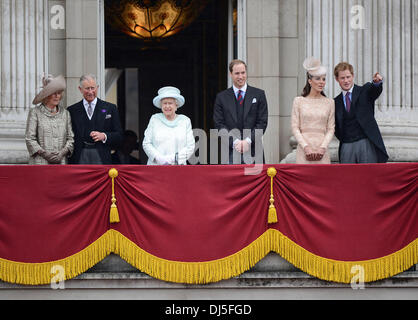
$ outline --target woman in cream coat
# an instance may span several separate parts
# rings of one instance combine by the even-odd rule
[[[176,164],[185,165],[190,157],[193,153],[195,148],[195,140],[193,134],[191,122],[187,116],[176,113],[177,109],[184,105],[185,100],[178,89],[174,87],[163,87],[158,91],[158,95],[153,100],[153,105],[162,110],[162,112],[153,115],[150,120],[144,135],[143,148],[148,157],[147,165],[172,165]]]
[[[74,135],[72,129],[70,115],[68,111],[59,104],[63,96],[63,92],[66,86],[65,79],[61,76],[54,78],[50,75],[43,78],[43,88],[33,100],[33,104],[38,105],[30,110],[28,115],[25,139],[27,148],[30,156],[29,160],[29,164],[33,165],[40,164],[66,164],[68,157],[72,153],[74,146]]]

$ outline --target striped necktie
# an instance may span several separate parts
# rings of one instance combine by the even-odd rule
[[[243,97],[242,92],[243,94],[242,90],[238,90],[237,100],[240,105],[242,105],[243,101]]]

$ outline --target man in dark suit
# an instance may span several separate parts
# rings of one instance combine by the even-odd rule
[[[339,149],[339,159],[340,163],[382,163],[387,162],[388,156],[379,128],[374,116],[375,108],[375,101],[380,95],[383,89],[383,79],[379,73],[374,74],[373,81],[360,86],[354,84],[354,70],[351,64],[344,62],[337,65],[334,69],[334,75],[342,90],[342,93],[335,97],[335,134],[340,142]]]
[[[222,157],[224,162],[231,164],[247,163],[264,163],[264,153],[262,143],[262,137],[266,129],[268,120],[268,109],[266,96],[263,90],[247,85],[247,67],[244,61],[238,60],[233,60],[229,66],[230,75],[233,83],[232,87],[217,94],[214,106],[214,112],[213,117],[215,128],[219,130],[221,137],[223,132],[228,132],[227,146],[229,151],[227,157]]]
[[[111,149],[117,147],[122,141],[123,137],[123,133],[120,122],[118,110],[115,105],[101,100],[97,98],[98,87],[95,75],[85,75],[80,78],[80,84],[79,89],[83,96],[81,101],[67,108],[71,116],[72,126],[74,133],[74,151],[69,161],[70,164],[112,164],[111,153]]]

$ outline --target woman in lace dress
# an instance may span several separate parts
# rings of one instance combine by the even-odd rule
[[[328,150],[328,146],[334,135],[335,121],[335,109],[334,100],[326,97],[323,92],[326,82],[326,68],[322,66],[320,61],[314,58],[307,58],[304,62],[303,66],[307,71],[307,82],[301,96],[295,98],[293,103],[292,116],[292,131],[298,143],[296,153],[296,163],[301,164],[327,164],[331,163]]]

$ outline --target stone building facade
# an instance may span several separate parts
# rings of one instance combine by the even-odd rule
[[[236,56],[248,62],[249,83],[265,89],[269,106],[269,120],[264,142],[267,163],[293,162],[295,143],[290,126],[290,117],[293,98],[300,94],[305,82],[305,74],[301,64],[304,58],[312,55],[319,58],[329,68],[325,92],[330,97],[339,94],[339,89],[332,75],[332,67],[340,61],[347,60],[355,66],[355,81],[361,84],[370,80],[374,72],[379,71],[384,77],[384,90],[377,102],[376,114],[391,161],[418,161],[418,90],[414,84],[418,79],[418,2],[413,0],[390,1],[364,0],[240,0],[236,1],[230,0],[228,18],[228,43],[232,43],[232,2],[236,9],[236,50],[228,44],[228,60]],[[84,73],[95,73],[98,77],[100,86],[99,97],[112,99],[112,86],[120,73],[105,68],[105,53],[104,0],[2,0],[0,10],[1,49],[0,72],[0,164],[25,164],[28,157],[23,139],[28,111],[35,93],[40,89],[42,73],[63,74],[68,82],[64,104],[68,106],[81,98],[77,88],[80,75]],[[139,121],[135,105],[129,104],[126,111],[127,129],[137,129]],[[337,162],[336,148],[337,143],[334,139],[331,145],[332,159]],[[226,67],[220,77],[228,77]]]

